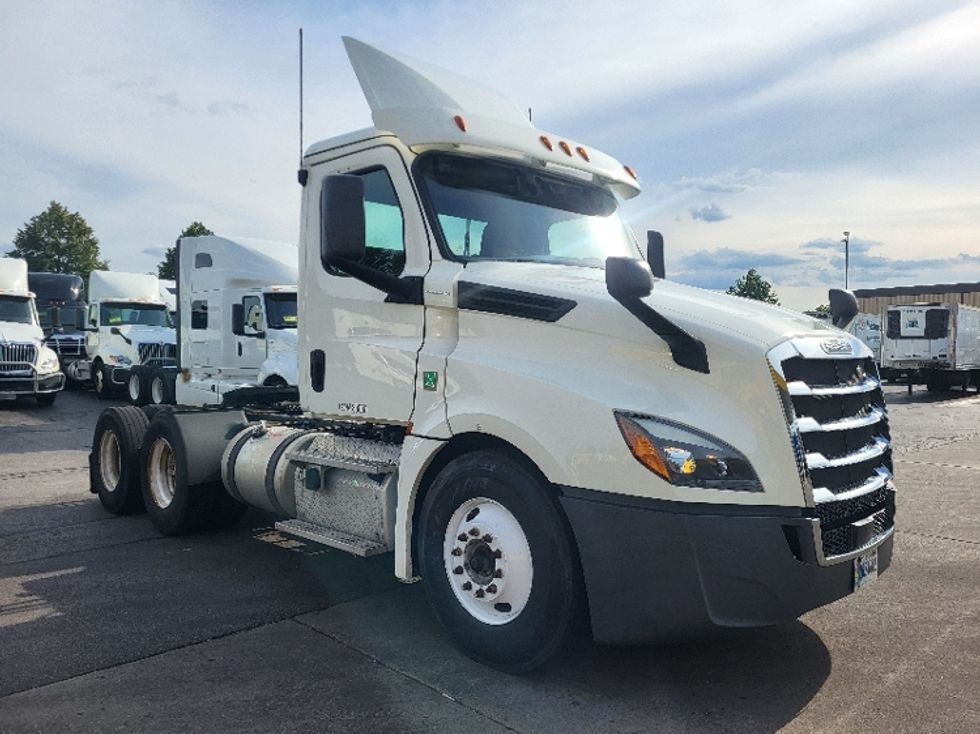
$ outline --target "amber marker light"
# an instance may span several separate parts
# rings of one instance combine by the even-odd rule
[[[453,119],[458,128],[463,132],[467,132],[467,125],[465,119],[460,115],[455,115]]]
[[[545,148],[550,151],[553,151],[554,147],[550,139],[546,136],[543,135],[539,137],[540,141]]]
[[[624,169],[634,180],[638,180],[638,175],[634,168],[628,165],[624,165]]]
[[[568,156],[572,156],[572,151],[570,145],[564,141],[560,141],[559,146],[563,152],[567,154]]]
[[[626,416],[621,414],[616,414],[616,420],[623,436],[634,457],[642,464],[667,481],[671,481],[670,473],[660,452],[642,429]]]
[[[576,151],[581,158],[588,162],[590,161],[590,157],[586,149],[581,146],[576,147]]]

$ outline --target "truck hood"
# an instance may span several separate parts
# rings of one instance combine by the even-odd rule
[[[651,294],[644,302],[708,345],[717,338],[750,343],[754,351],[765,351],[790,337],[840,332],[829,324],[794,311],[747,299],[710,291],[665,280],[656,280]],[[617,337],[628,341],[643,342],[659,339],[608,294],[602,269],[530,263],[470,262],[459,280],[575,300],[577,306],[559,321],[560,326]]]
[[[172,328],[156,326],[137,325],[123,325],[118,327],[121,334],[125,336],[135,343],[159,343],[176,344],[176,331]]]
[[[31,343],[40,344],[43,337],[43,333],[40,327],[35,325],[6,322],[0,323],[0,343]]]

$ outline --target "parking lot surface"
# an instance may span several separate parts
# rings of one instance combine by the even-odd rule
[[[805,731],[828,732],[980,731],[980,398],[974,393],[933,394],[888,387],[899,499],[894,565],[866,589],[782,627],[729,632],[701,642],[658,647],[608,648],[581,640],[542,669],[523,678],[502,674],[469,661],[448,642],[430,612],[420,586],[395,582],[390,556],[360,559],[282,536],[272,528],[273,518],[252,511],[231,531],[175,538],[158,536],[146,516],[111,517],[88,490],[87,457],[96,416],[105,405],[88,392],[65,392],[52,409],[0,402],[0,731],[182,731],[493,732]]]

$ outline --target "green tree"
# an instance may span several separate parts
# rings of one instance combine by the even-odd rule
[[[727,293],[779,306],[779,301],[771,283],[763,278],[755,269],[750,269],[747,273],[728,288]]]
[[[100,269],[108,269],[109,263],[100,259],[99,242],[90,226],[78,212],[72,213],[60,203],[52,201],[46,210],[30,219],[17,233],[14,239],[14,249],[6,256],[25,259],[31,271],[79,274],[87,282],[90,271]]]
[[[167,249],[165,253],[164,258],[158,265],[158,277],[162,279],[176,280],[176,244]],[[183,237],[212,235],[215,233],[209,229],[201,222],[195,221],[184,229],[178,237],[178,240]]]
[[[813,310],[818,313],[830,313],[830,309],[829,305],[825,304],[820,304]]]

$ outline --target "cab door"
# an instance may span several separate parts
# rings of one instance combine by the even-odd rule
[[[261,294],[250,294],[242,297],[241,301],[244,319],[243,334],[236,336],[236,374],[253,380],[266,358],[266,330],[262,298]]]
[[[384,292],[321,263],[319,196],[326,175],[347,174],[362,176],[365,186],[366,264],[393,275],[423,277],[430,265],[428,236],[405,163],[396,148],[382,145],[311,167],[305,208],[306,242],[300,280],[300,384],[302,404],[317,415],[404,424],[410,422],[414,407],[417,361],[423,338],[424,308],[421,303],[392,303]]]

